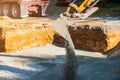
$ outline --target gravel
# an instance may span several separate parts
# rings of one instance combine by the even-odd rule
[[[59,79],[62,73],[62,65],[64,64],[65,60],[65,51],[64,47],[60,47],[53,45],[48,44],[42,47],[33,48],[19,51],[10,53],[0,53],[0,80],[55,80]],[[78,80],[80,79],[81,80],[120,80],[120,67],[119,62],[120,64],[120,58],[108,58],[104,55],[98,52],[94,52],[82,50],[75,50],[77,57],[79,65],[78,72],[78,76],[79,76]]]

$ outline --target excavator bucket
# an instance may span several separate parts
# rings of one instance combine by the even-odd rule
[[[74,49],[74,45],[72,39],[68,30],[68,19],[66,18],[60,18],[54,22],[54,27],[57,32],[64,38],[68,41],[70,46]]]
[[[54,27],[57,32],[63,37],[65,38],[66,37],[65,34],[67,28],[67,24],[68,20],[64,18],[63,19],[61,18],[57,20],[54,22]]]
[[[74,48],[73,42],[69,33],[68,28],[68,24],[71,17],[76,18],[83,20],[87,18],[99,9],[98,7],[93,7],[100,1],[98,0],[84,0],[84,2],[79,6],[78,6],[75,4],[74,3],[78,0],[73,0],[72,4],[71,2],[65,13],[61,13],[60,15],[60,19],[59,17],[54,23],[54,27],[57,32],[64,38],[68,41],[66,42],[69,42],[69,45]],[[71,7],[75,9],[77,12],[76,14],[70,14],[70,11]],[[85,6],[86,5],[88,6]]]

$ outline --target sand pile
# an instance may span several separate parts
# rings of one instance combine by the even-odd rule
[[[55,33],[55,32],[50,23],[51,23],[52,19],[48,19],[44,18],[43,20],[43,18],[39,19],[35,20],[37,19],[22,19],[16,20],[18,19],[14,20],[9,18],[5,19],[3,18],[5,17],[1,17],[0,22],[2,21],[6,21],[6,24],[2,23],[0,23],[2,25],[0,29],[0,51],[8,52],[24,49],[29,48],[42,46],[47,44],[50,43],[50,44],[53,43],[53,37]],[[7,23],[7,28],[6,26]],[[8,24],[9,22],[9,26]]]
[[[31,18],[17,19],[13,19],[6,17],[0,17],[0,51],[3,52],[9,52],[24,49],[29,48],[42,46],[48,44],[57,43],[64,44],[65,40],[56,33],[53,27],[53,26],[55,19],[49,18],[42,18],[44,17],[38,18]],[[114,48],[120,41],[120,20],[88,20],[84,21],[80,20],[72,20],[68,23],[69,27],[69,30],[72,37],[74,43],[77,48],[83,48],[93,50],[93,51],[106,52]]]

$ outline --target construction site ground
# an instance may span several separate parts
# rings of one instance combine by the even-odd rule
[[[65,60],[65,48],[49,44],[46,45],[42,47],[33,48],[19,51],[7,54],[5,53],[1,53],[0,56],[0,80],[60,80],[60,79],[62,76],[63,71],[63,67]],[[98,52],[94,52],[81,50],[75,50],[77,56],[78,64],[78,80],[120,80],[120,57],[107,58],[106,56]]]
[[[46,44],[46,45],[39,47],[40,46],[36,47],[27,48],[22,50],[18,50],[13,52],[4,53],[6,52],[0,52],[0,80],[60,80],[62,77],[64,65],[66,59],[66,55],[65,48],[61,46],[57,46],[53,44]],[[115,56],[110,58],[109,59],[107,55],[101,53],[101,52],[86,50],[79,49],[75,49],[76,57],[77,55],[78,65],[78,80],[120,80],[120,56]],[[118,46],[117,49],[116,48],[112,51],[117,50],[115,53],[116,54],[120,55],[120,46]],[[30,19],[37,21],[37,20],[40,21],[39,18],[25,18],[22,23],[24,23],[25,20]],[[103,19],[111,19],[116,20],[114,19],[119,19],[119,17],[115,18],[100,18]],[[20,30],[16,28],[16,29],[20,31],[20,32],[25,30],[21,27]],[[28,28],[28,33],[29,31],[30,30],[35,28]],[[56,16],[53,16],[49,18],[56,18]],[[33,23],[35,23],[34,27],[36,24],[36,22],[33,21]],[[19,20],[15,20],[18,21],[20,24]],[[16,26],[18,25],[14,25],[14,27]],[[13,19],[11,22],[14,21]],[[39,29],[38,25],[37,28]],[[27,23],[29,24],[31,22]],[[32,24],[28,25],[30,26]],[[19,43],[18,41],[17,45]],[[46,21],[47,23],[47,20]]]

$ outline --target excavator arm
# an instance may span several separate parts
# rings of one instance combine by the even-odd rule
[[[57,32],[63,37],[64,37],[71,47],[74,49],[74,45],[68,30],[68,22],[72,19],[71,16],[74,18],[82,19],[82,20],[87,18],[91,15],[96,11],[98,10],[98,7],[93,7],[100,1],[98,0],[84,0],[84,1],[80,6],[76,6],[78,5],[74,3],[78,0],[73,0],[72,4],[71,2],[70,4],[66,11],[66,12],[60,14],[60,16],[54,23],[54,27]],[[76,10],[76,13],[70,14],[70,9],[73,8]]]
[[[67,8],[66,12],[62,13],[64,15],[62,16],[73,17],[77,17],[82,19],[86,19],[87,18],[94,13],[100,8],[98,7],[93,7],[100,1],[98,0],[84,0],[82,4],[81,2],[81,5],[78,6],[76,3],[77,0],[74,0],[74,1],[70,3],[68,8]],[[74,8],[76,12],[77,13],[72,14],[70,13],[70,9],[73,8]]]

